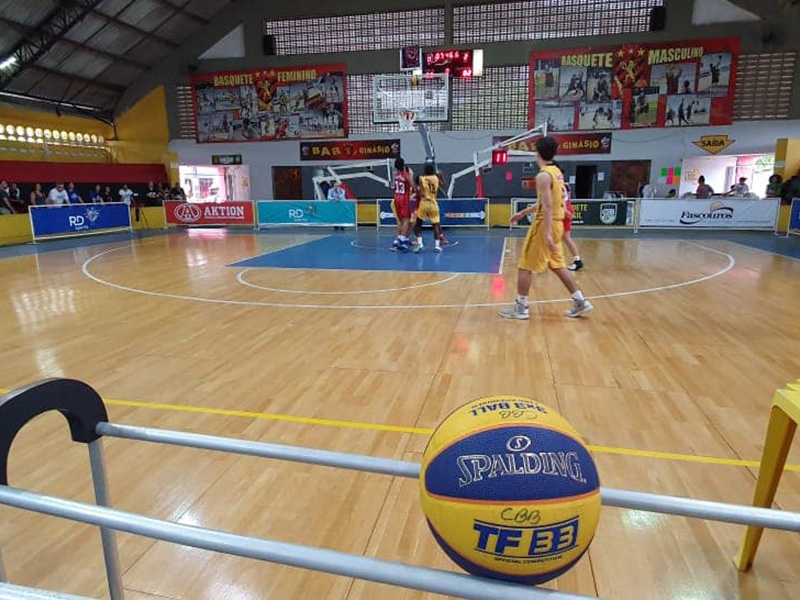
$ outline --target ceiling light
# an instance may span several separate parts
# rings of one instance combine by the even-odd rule
[[[12,66],[17,63],[17,57],[13,55],[11,55],[5,59],[1,62],[0,63],[0,69],[6,69]]]

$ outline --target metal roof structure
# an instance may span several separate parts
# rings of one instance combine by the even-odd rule
[[[211,18],[230,4],[232,0],[0,0],[0,101],[54,106],[109,119],[124,91],[138,78],[150,70],[171,53],[189,36],[210,22]]]

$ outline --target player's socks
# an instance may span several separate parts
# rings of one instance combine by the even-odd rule
[[[518,295],[516,301],[526,308],[529,307],[529,297],[526,295]]]
[[[579,302],[585,302],[585,298],[581,291],[579,290],[572,294],[572,298],[576,301]]]
[[[437,253],[442,251],[440,240],[436,239],[434,243],[434,251],[437,252]]]

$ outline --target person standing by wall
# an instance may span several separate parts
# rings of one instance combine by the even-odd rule
[[[327,199],[333,202],[344,202],[346,199],[346,194],[344,190],[340,181],[336,181],[332,187],[328,190]],[[340,231],[344,231],[345,228],[341,226],[335,226],[334,230]]]

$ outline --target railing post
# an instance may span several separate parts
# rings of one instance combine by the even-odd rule
[[[5,572],[3,560],[2,555],[2,551],[0,548],[0,583],[6,583],[7,581],[7,577]]]
[[[0,397],[0,486],[8,486],[8,460],[12,444],[20,430],[31,420],[44,413],[57,411],[65,417],[69,426],[72,441],[88,444],[97,503],[108,507],[109,498],[99,434],[96,430],[98,424],[109,421],[105,405],[96,391],[85,383],[69,379],[48,379],[12,391]],[[123,600],[123,594],[116,547],[113,534],[109,531],[101,530],[105,558],[112,600]],[[0,562],[0,581],[6,580]]]
[[[101,538],[107,577],[111,600],[124,600],[124,593],[117,545],[114,531],[105,527],[100,527]],[[97,439],[88,444],[95,496],[97,505],[111,508],[111,503],[106,472],[102,439]]]

